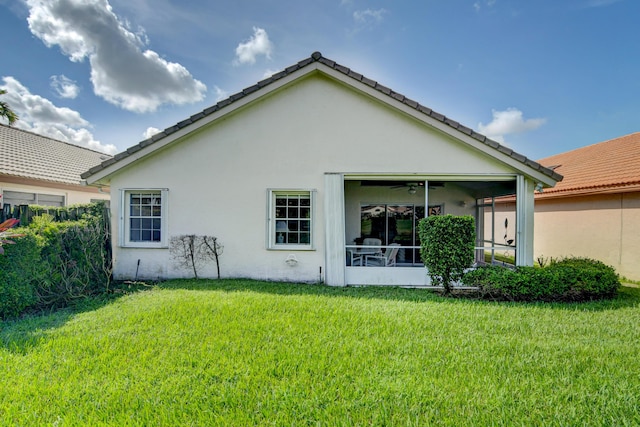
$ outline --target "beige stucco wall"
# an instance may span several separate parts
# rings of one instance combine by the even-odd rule
[[[573,256],[597,259],[615,268],[620,275],[632,280],[640,280],[640,192],[546,199],[535,199],[534,255],[535,261],[539,258],[548,262],[550,258],[561,258]],[[515,203],[496,203],[495,215],[496,221],[496,242],[501,244],[505,233],[504,224],[505,217],[510,222],[506,232],[511,239],[515,232]],[[489,215],[486,214],[485,233],[490,234]]]
[[[640,280],[640,193],[627,193],[596,195],[558,199],[536,200],[535,207],[535,235],[534,242],[536,256],[552,257],[579,256],[594,258],[614,267],[619,274],[631,280]]]
[[[298,81],[284,90],[273,93],[186,136],[183,141],[156,152],[149,157],[119,171],[111,177],[113,224],[114,237],[119,235],[120,189],[168,188],[168,235],[204,234],[217,236],[224,247],[221,263],[221,274],[226,277],[251,277],[260,279],[314,281],[321,280],[320,268],[324,271],[324,205],[325,199],[324,174],[328,172],[348,173],[453,174],[511,174],[513,170],[501,163],[420,122],[328,78],[312,76]],[[314,228],[315,251],[266,250],[268,188],[275,189],[317,189]],[[191,273],[176,269],[167,249],[141,249],[120,247],[115,243],[115,278],[133,278],[138,268],[138,278],[162,278],[187,276]],[[300,262],[295,266],[289,266],[284,261],[292,252]],[[202,272],[201,276],[216,276],[212,266]]]

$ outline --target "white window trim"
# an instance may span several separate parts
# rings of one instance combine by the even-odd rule
[[[316,229],[316,189],[292,188],[271,188],[267,190],[267,213],[266,236],[266,246],[268,250],[301,251],[311,251],[315,250]],[[297,194],[308,193],[310,197],[311,210],[310,239],[309,244],[277,244],[275,240],[276,236],[275,200],[277,195],[284,194]]]
[[[120,195],[119,218],[119,225],[118,242],[120,247],[141,248],[168,248],[168,189],[164,188],[126,188],[124,189],[119,189]],[[129,230],[130,224],[129,220],[128,197],[129,193],[145,193],[160,192],[162,201],[161,210],[162,208],[161,225],[161,238],[160,242],[133,242],[129,240]]]

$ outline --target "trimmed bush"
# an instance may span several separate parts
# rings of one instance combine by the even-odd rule
[[[91,217],[78,221],[53,222],[47,216],[35,217],[31,225],[42,240],[43,246],[41,254],[43,266],[46,272],[45,276],[38,284],[36,291],[39,305],[43,307],[63,307],[77,299],[92,295],[108,292],[111,279],[111,261],[109,252],[106,248],[108,241],[105,230],[99,218]]]
[[[15,243],[4,245],[5,252],[0,258],[0,319],[15,317],[23,313],[25,309],[35,304],[36,300],[35,286],[42,274],[40,259],[40,249],[33,234],[25,230],[19,230],[26,235],[12,239]]]
[[[465,285],[478,287],[480,296],[484,298],[515,301],[583,301],[608,298],[614,297],[620,284],[618,277],[613,268],[599,261],[585,258],[568,258],[558,261],[554,261],[548,266],[543,268],[527,267],[520,266],[512,269],[496,266],[481,267],[465,274],[463,280]]]
[[[474,259],[475,233],[475,219],[471,216],[463,216],[444,215],[440,216],[430,216],[421,220],[418,229],[421,242],[421,258],[428,270],[432,283],[437,286],[443,286],[445,293],[449,293],[451,289],[451,284],[461,279],[465,270],[472,266]]]
[[[613,267],[607,265],[600,261],[587,258],[567,258],[557,261],[553,260],[547,269],[562,277],[569,282],[568,296],[574,293],[581,295],[583,299],[592,299],[609,298],[615,296],[620,285],[619,278]]]

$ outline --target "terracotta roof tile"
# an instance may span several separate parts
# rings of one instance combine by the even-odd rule
[[[0,157],[0,174],[60,183],[78,185],[82,184],[81,174],[89,169],[94,167],[111,158],[109,155],[78,146],[39,135],[13,127],[0,124],[0,145],[2,153]]]
[[[640,132],[632,134],[562,153],[539,160],[538,163],[553,169],[564,176],[563,181],[558,183],[554,188],[545,189],[543,194],[537,195],[537,197],[580,194],[598,192],[627,191],[640,186]]]

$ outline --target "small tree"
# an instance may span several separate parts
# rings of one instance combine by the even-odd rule
[[[6,102],[0,100],[0,118],[5,118],[7,121],[9,126],[12,126],[18,119],[17,115],[9,106]],[[0,95],[3,95],[7,93],[6,90],[0,89]]]
[[[220,278],[220,272],[219,257],[222,253],[223,247],[218,242],[216,237],[212,236],[182,235],[177,236],[172,236],[170,240],[170,252],[173,259],[178,267],[188,270],[192,270],[196,279],[198,279],[198,271],[202,264],[211,260],[216,261],[217,273],[218,278]]]
[[[450,293],[452,283],[458,281],[463,277],[464,271],[472,265],[474,260],[475,234],[475,219],[471,216],[462,216],[444,215],[442,216],[430,216],[421,220],[419,224],[419,236],[421,240],[421,258],[428,270],[429,275],[433,284],[443,286],[446,295]]]

